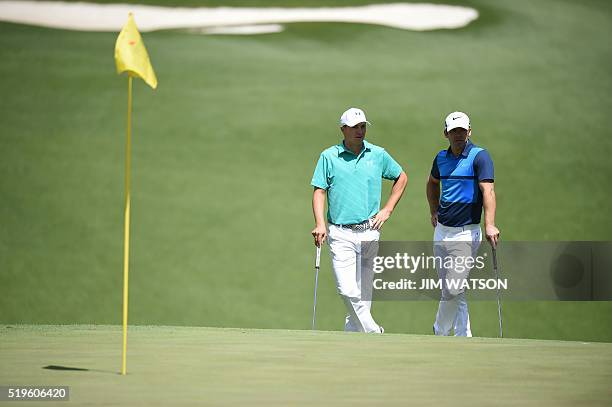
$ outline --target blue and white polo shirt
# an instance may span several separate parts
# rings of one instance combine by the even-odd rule
[[[494,182],[494,168],[492,160],[487,150],[477,146],[469,140],[463,152],[456,158],[450,148],[440,151],[434,159],[430,176],[441,181],[441,190],[440,203],[438,209],[438,222],[446,226],[456,227],[480,223],[483,204],[482,193],[479,187],[479,182],[486,181]]]

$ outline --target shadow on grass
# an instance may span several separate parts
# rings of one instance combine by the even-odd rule
[[[73,367],[57,365],[48,365],[41,368],[49,370],[65,371],[69,371],[90,372],[95,372],[104,373],[119,374],[118,372],[112,371],[102,370]]]
[[[62,366],[56,365],[49,365],[42,368],[45,369],[54,370],[71,371],[89,371],[89,369],[73,367]]]

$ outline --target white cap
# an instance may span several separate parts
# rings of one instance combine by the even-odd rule
[[[361,109],[355,108],[350,108],[341,115],[340,122],[341,126],[346,125],[352,127],[360,123],[366,122],[364,123],[371,124],[367,120],[365,114]]]
[[[448,132],[455,128],[463,128],[469,131],[470,127],[470,122],[469,118],[465,113],[461,112],[453,112],[448,115],[445,120],[445,130]]]

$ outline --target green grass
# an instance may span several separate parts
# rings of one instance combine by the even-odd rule
[[[402,405],[437,406],[450,402],[458,406],[576,406],[609,406],[612,375],[612,344],[573,342],[479,338],[463,339],[413,335],[365,335],[325,332],[272,330],[157,327],[129,327],[128,375],[119,375],[121,360],[121,328],[116,326],[30,326],[0,326],[0,383],[11,385],[70,385],[71,404],[96,405],[362,405]],[[43,368],[50,365],[84,369],[88,371],[49,370]]]
[[[195,35],[177,30],[143,35],[159,79],[159,89],[153,92],[140,82],[135,85],[130,317],[137,324],[194,325],[307,329],[312,299],[311,187],[309,183],[319,151],[339,141],[337,118],[348,105],[363,106],[372,122],[368,140],[386,147],[408,172],[409,187],[382,235],[385,240],[429,240],[432,235],[423,187],[435,152],[446,145],[440,128],[445,114],[458,108],[471,114],[475,141],[488,148],[496,164],[497,222],[505,240],[611,240],[612,218],[604,210],[609,206],[612,139],[608,116],[612,108],[612,50],[607,39],[612,35],[612,6],[606,2],[537,1],[493,2],[470,1],[482,17],[465,29],[417,33],[374,26],[347,24],[291,24],[280,34],[244,37]],[[72,32],[0,23],[0,321],[7,323],[119,323],[121,310],[124,135],[127,79],[114,73],[113,48],[117,34]],[[505,305],[508,336],[612,341],[612,303],[512,303]],[[392,332],[429,333],[434,313],[435,303],[375,303],[375,315]],[[326,252],[320,282],[320,329],[342,329],[342,305],[335,293]],[[497,319],[495,304],[472,303],[473,329],[478,335],[495,336]],[[281,4],[321,4],[290,1]]]

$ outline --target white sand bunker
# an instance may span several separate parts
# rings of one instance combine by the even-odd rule
[[[176,8],[141,5],[113,4],[73,3],[45,1],[0,1],[0,21],[20,23],[55,28],[85,31],[120,31],[126,20],[128,12],[133,12],[139,29],[144,32],[165,29],[190,28],[202,33],[249,34],[271,32],[280,32],[283,28],[279,24],[297,22],[339,22],[371,24],[416,31],[459,28],[465,26],[478,17],[478,12],[473,8],[443,5],[398,3],[350,7],[316,8],[249,8],[227,7],[205,8]]]

